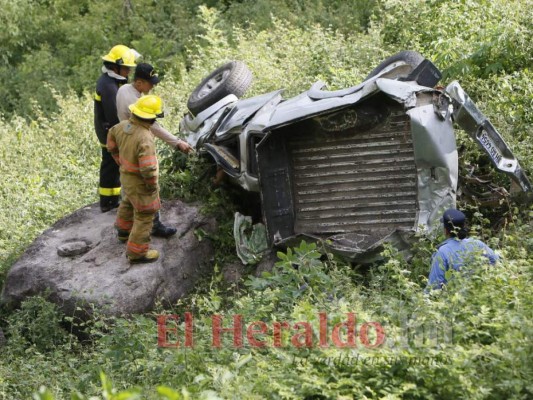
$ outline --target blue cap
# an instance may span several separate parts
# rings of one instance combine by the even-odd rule
[[[455,228],[460,228],[464,227],[465,222],[466,218],[465,214],[460,211],[456,209],[449,209],[444,212],[442,219],[441,217],[441,221],[444,224],[445,228],[451,231]]]

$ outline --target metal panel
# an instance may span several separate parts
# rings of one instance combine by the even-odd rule
[[[321,131],[311,132],[300,131],[288,137],[288,148],[291,165],[291,176],[295,213],[294,234],[303,233],[324,236],[342,233],[357,232],[390,232],[398,228],[414,228],[417,209],[417,176],[411,131],[410,120],[401,106],[397,106],[391,112],[384,122],[366,131],[356,128],[350,128],[334,133]]]
[[[279,240],[293,235],[294,217],[293,199],[291,195],[291,186],[289,170],[288,153],[286,147],[286,141],[281,138],[281,131],[269,136],[257,146],[259,173],[260,173],[262,209],[269,239],[272,243]]]

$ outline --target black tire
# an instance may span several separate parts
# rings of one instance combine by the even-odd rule
[[[365,80],[377,75],[384,69],[391,64],[400,61],[404,62],[411,67],[407,74],[413,71],[424,59],[422,55],[417,52],[413,51],[402,51],[386,59],[382,62],[375,68],[372,70]],[[402,74],[395,77],[390,75],[389,79],[396,79],[406,77],[405,72],[402,73]]]
[[[252,73],[244,63],[239,61],[233,61],[223,65],[204,78],[200,84],[193,91],[188,99],[187,106],[191,113],[195,115],[209,107],[229,94],[233,94],[238,97],[242,96],[250,86],[252,81]]]

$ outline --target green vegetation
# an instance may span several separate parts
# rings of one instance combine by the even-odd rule
[[[0,111],[10,116],[13,112],[31,118],[35,117],[35,102],[46,112],[58,110],[58,105],[51,96],[53,89],[63,92],[69,89],[80,95],[92,87],[100,73],[97,60],[116,44],[122,43],[133,47],[161,69],[179,79],[179,70],[172,71],[173,66],[189,63],[188,50],[198,43],[205,43],[197,38],[202,35],[202,14],[198,12],[199,6],[216,7],[224,17],[217,24],[222,33],[230,35],[235,26],[250,26],[260,29],[274,27],[273,17],[290,22],[290,26],[303,27],[317,23],[339,29],[347,33],[359,32],[367,28],[376,0],[282,0],[177,0],[165,2],[149,0],[79,0],[0,0],[0,22],[3,28],[0,37],[2,48],[0,59],[0,80],[4,83],[0,89]]]
[[[80,341],[67,329],[74,321],[42,298],[28,299],[18,311],[0,310],[0,323],[9,341],[0,351],[0,399],[74,399],[103,398],[107,399],[294,398],[526,399],[533,397],[533,291],[533,208],[510,204],[501,206],[503,221],[498,231],[491,231],[490,210],[474,209],[476,232],[504,257],[498,266],[473,265],[469,279],[458,275],[446,291],[424,295],[423,290],[436,240],[421,236],[408,263],[392,247],[384,251],[385,262],[368,269],[348,265],[330,255],[321,257],[315,245],[304,244],[281,254],[274,273],[252,278],[229,288],[223,285],[219,265],[235,255],[221,252],[231,246],[230,227],[223,223],[218,239],[220,251],[212,281],[170,310],[160,307],[152,314],[121,318],[99,317],[78,327],[88,340]],[[176,130],[190,92],[203,76],[226,60],[237,59],[245,61],[256,76],[249,96],[284,87],[287,97],[298,93],[320,78],[333,89],[356,84],[381,60],[400,49],[418,50],[446,72],[443,85],[456,78],[492,120],[531,176],[533,172],[531,128],[533,124],[532,9],[529,1],[320,1],[243,0],[239,1],[122,1],[2,1],[2,80],[3,116],[0,120],[0,171],[4,179],[0,194],[0,286],[10,266],[30,242],[60,217],[96,199],[99,148],[92,126],[92,86],[99,72],[99,57],[117,42],[132,45],[167,73],[157,92],[165,99],[170,114],[163,124]],[[233,195],[226,189],[210,190],[205,183],[204,165],[193,157],[188,162],[161,146],[164,195],[205,200],[207,212],[217,213],[225,221],[221,208]],[[266,348],[252,347],[244,331],[244,346],[234,348],[230,334],[224,334],[222,348],[212,348],[211,316],[224,315],[224,327],[230,327],[232,315],[241,314],[246,327],[258,320],[267,323]],[[156,315],[193,313],[195,348],[158,349]],[[351,312],[357,316],[356,349],[319,346],[320,313],[327,313],[329,332]],[[299,348],[290,341],[295,330],[287,330],[280,336],[284,347],[275,348],[272,327],[275,322],[310,322],[315,333],[312,348]],[[458,131],[458,141],[462,149],[461,165],[486,165],[486,160],[467,136]],[[367,342],[360,334],[365,321],[380,323],[386,335],[384,344],[374,349],[367,347],[379,339],[371,328]],[[183,342],[184,323],[179,323],[179,339]]]

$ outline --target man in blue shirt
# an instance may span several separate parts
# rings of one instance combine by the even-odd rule
[[[439,245],[438,250],[432,255],[431,268],[428,280],[428,289],[441,289],[447,282],[446,273],[451,268],[456,271],[460,271],[462,267],[467,266],[475,261],[477,256],[484,256],[490,264],[495,264],[499,257],[494,251],[480,240],[470,238],[466,238],[467,234],[467,230],[465,226],[466,220],[465,216],[461,211],[454,209],[448,209],[443,215],[442,221],[447,239]]]

